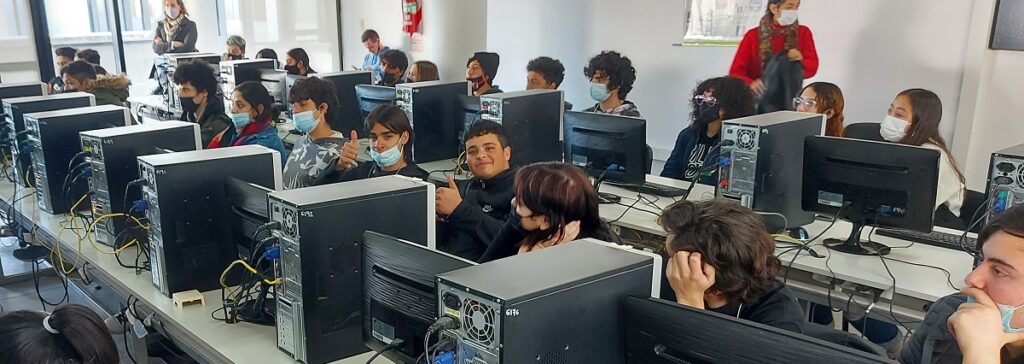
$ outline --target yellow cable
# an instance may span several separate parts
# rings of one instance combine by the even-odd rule
[[[771,235],[774,239],[779,240],[781,240],[787,242],[792,243],[803,246],[805,246],[808,244],[806,242],[799,240],[787,235],[783,234],[773,234]]]
[[[240,264],[247,270],[253,274],[258,276],[266,283],[270,285],[277,285],[281,283],[280,277],[271,281],[267,279],[255,269],[246,262],[240,259],[232,262],[222,273],[220,279],[220,283],[223,288],[230,288],[225,281],[227,275],[235,266]]]
[[[69,229],[66,223],[70,223],[73,232],[75,228],[74,224],[77,217],[74,214],[78,207],[88,196],[88,194],[84,194],[71,208],[70,213],[70,221],[65,221],[57,235],[55,243],[54,249],[48,249],[51,251],[50,260],[53,261],[53,256],[55,252],[59,261],[59,263],[61,272],[65,275],[73,273],[79,262],[80,258],[80,254],[76,254],[74,264],[73,262],[70,270],[65,265],[65,261],[62,255],[62,242],[61,238],[64,232]],[[78,251],[81,252],[81,238],[76,231],[76,236],[79,236],[78,245]]]
[[[98,223],[106,219],[125,216],[135,222],[139,226],[148,231],[148,226],[143,225],[138,219],[131,215],[122,213],[112,213],[99,216],[94,220],[85,233],[93,249],[102,254],[113,255],[120,253],[137,242],[137,238],[127,244],[110,252],[105,251],[100,249],[93,238],[93,233]]]

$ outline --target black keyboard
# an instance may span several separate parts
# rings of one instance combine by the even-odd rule
[[[881,229],[876,229],[875,233],[879,235],[894,238],[955,250],[972,252],[976,250],[976,239],[969,237],[963,237],[963,244],[961,247],[961,241],[962,235],[934,231],[930,233],[923,233],[899,230]]]
[[[649,182],[645,182],[645,184],[641,186],[633,185],[622,185],[611,183],[607,183],[609,184],[629,190],[638,192],[642,194],[646,194],[664,197],[679,197],[687,195],[687,190],[670,186],[662,185]]]

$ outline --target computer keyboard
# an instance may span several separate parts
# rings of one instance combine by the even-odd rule
[[[955,250],[972,252],[976,250],[976,238],[966,237],[963,238],[963,244],[961,247],[961,241],[962,235],[934,231],[930,233],[923,233],[899,230],[881,229],[876,229],[875,233],[879,235],[889,237]]]
[[[664,197],[679,197],[687,195],[687,190],[670,186],[662,185],[649,182],[645,182],[645,184],[641,186],[633,185],[621,185],[610,183],[608,183],[628,190],[635,191],[640,193]]]

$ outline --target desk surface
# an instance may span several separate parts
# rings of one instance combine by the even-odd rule
[[[174,338],[180,343],[190,345],[197,352],[207,357],[196,359],[202,362],[267,363],[294,363],[291,358],[276,348],[276,328],[245,323],[229,324],[211,319],[211,313],[221,307],[221,298],[219,290],[204,292],[205,306],[188,306],[183,309],[177,308],[170,299],[154,288],[149,271],[136,276],[134,270],[119,266],[114,257],[97,251],[86,241],[78,248],[77,239],[70,231],[60,232],[60,223],[66,217],[50,215],[37,209],[34,195],[30,195],[17,203],[18,213],[38,224],[39,229],[53,236],[60,235],[61,245],[65,252],[80,250],[78,267],[87,261],[91,268],[98,269],[120,287],[111,287],[139,298],[145,306],[155,312],[161,324],[184,336]],[[0,195],[6,205],[15,192],[13,184],[5,181],[0,184]],[[369,353],[337,361],[338,364],[363,363],[370,357]],[[18,188],[18,197],[32,194],[33,190]],[[124,251],[129,256],[134,256],[136,247],[130,247]],[[99,249],[109,253],[110,248],[100,245]],[[378,358],[375,362],[389,362],[383,358]]]

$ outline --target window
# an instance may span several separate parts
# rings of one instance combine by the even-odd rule
[[[121,17],[123,25],[122,32],[134,32],[138,31],[149,32],[153,31],[161,10],[162,1],[144,0],[124,0],[120,7]]]
[[[0,0],[0,39],[19,38],[25,38],[29,36],[30,18],[31,20],[30,12],[25,1],[21,0]]]

